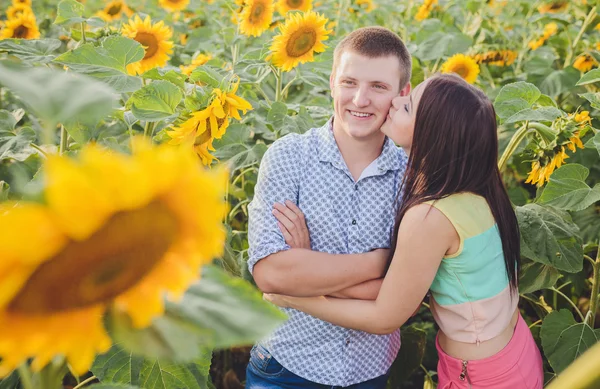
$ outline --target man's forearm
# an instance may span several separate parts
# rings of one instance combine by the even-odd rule
[[[291,249],[273,254],[261,260],[255,265],[253,273],[256,283],[263,292],[282,294],[293,296],[304,297],[327,295],[361,283],[365,281],[381,277],[385,270],[386,258],[385,250],[378,250],[374,252],[355,254],[331,254],[303,249]]]
[[[330,294],[331,297],[350,299],[371,300],[376,300],[384,278],[377,278],[379,279],[374,279],[360,283]]]

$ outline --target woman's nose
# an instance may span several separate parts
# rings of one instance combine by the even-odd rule
[[[392,105],[397,109],[399,109],[402,103],[403,99],[403,97],[401,96],[396,96],[392,101]]]

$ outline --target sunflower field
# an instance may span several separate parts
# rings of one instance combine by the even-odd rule
[[[519,220],[522,235],[521,310],[543,354],[546,384],[551,388],[600,388],[600,135],[598,131],[600,107],[600,1],[467,0],[1,0],[0,17],[0,389],[115,388],[243,388],[250,345],[284,322],[286,316],[262,299],[246,269],[248,211],[261,158],[276,139],[321,125],[334,113],[328,87],[334,46],[345,34],[361,26],[380,25],[399,33],[413,56],[412,86],[436,72],[453,72],[483,89],[494,103],[499,125],[500,167]],[[388,388],[435,388],[436,382],[435,326],[426,304],[402,329],[402,348],[392,368]]]

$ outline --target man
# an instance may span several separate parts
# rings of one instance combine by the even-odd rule
[[[380,127],[386,119],[393,97],[410,93],[411,58],[405,46],[395,33],[380,27],[369,27],[355,30],[336,46],[330,83],[334,106],[334,116],[324,127],[309,130],[303,135],[291,134],[278,140],[269,148],[262,161],[254,198],[249,207],[249,269],[262,292],[301,296],[333,295],[337,297],[374,299],[387,264],[388,251],[376,249],[389,248],[399,190],[407,159],[406,154],[380,132]],[[270,337],[253,348],[247,372],[246,388],[280,388],[293,387],[322,388],[341,387],[364,388],[384,388],[389,368],[396,356],[400,345],[399,331],[384,337],[339,327],[288,308],[289,320]],[[287,245],[272,213],[274,205],[291,199],[305,215],[311,238],[310,247],[298,248]]]

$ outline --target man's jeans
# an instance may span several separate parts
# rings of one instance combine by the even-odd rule
[[[286,369],[276,361],[266,349],[259,345],[252,347],[249,363],[246,372],[246,389],[267,389],[292,388],[336,389],[343,387],[320,384],[312,382],[298,376]],[[387,374],[371,380],[345,387],[351,389],[385,389],[388,378]]]

